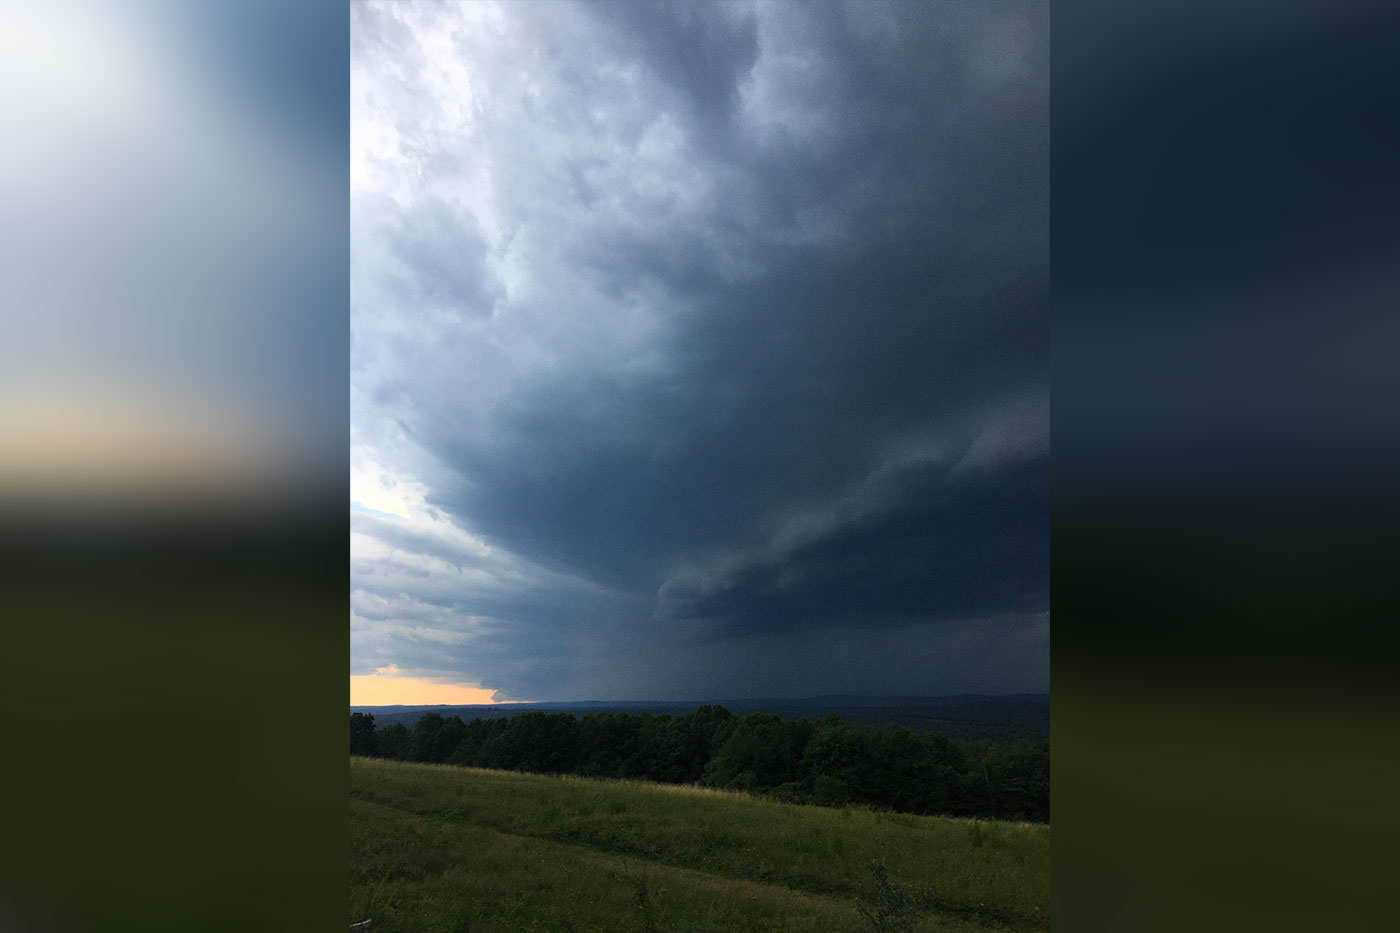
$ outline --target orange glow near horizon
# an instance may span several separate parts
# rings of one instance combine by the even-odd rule
[[[495,704],[493,690],[469,683],[439,683],[426,679],[399,675],[397,667],[379,668],[373,675],[350,675],[350,706],[429,705],[445,704],[458,705]]]

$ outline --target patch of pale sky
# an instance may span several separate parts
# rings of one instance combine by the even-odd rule
[[[470,705],[493,703],[495,691],[482,687],[479,683],[448,680],[440,681],[425,677],[416,677],[401,672],[395,664],[379,669],[372,675],[350,675],[350,706],[428,705],[447,704]]]
[[[353,434],[350,452],[350,499],[369,507],[406,518],[422,513],[425,503],[426,487],[412,478],[396,472],[382,462],[382,456],[376,448],[361,441]]]

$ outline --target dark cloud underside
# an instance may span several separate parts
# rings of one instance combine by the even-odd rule
[[[1031,4],[598,4],[487,11],[367,9],[355,16],[366,142],[388,154],[366,166],[356,205],[355,435],[387,473],[414,479],[422,510],[471,538],[469,546],[391,528],[395,520],[356,515],[371,555],[356,563],[361,604],[413,589],[390,565],[418,565],[435,600],[472,624],[442,617],[438,668],[419,644],[419,668],[456,672],[516,696],[689,695],[701,688],[760,694],[769,688],[717,675],[710,652],[791,653],[808,666],[783,675],[792,692],[856,690],[900,644],[940,645],[926,663],[944,682],[988,692],[1044,688],[1043,628],[1048,602],[1047,40],[1044,10]],[[362,667],[388,661],[414,620],[409,609],[359,618]],[[810,646],[875,629],[881,639],[821,660]],[[891,693],[915,689],[916,669],[889,665]],[[463,546],[493,555],[474,562],[459,557]],[[1004,643],[1008,667],[986,663]]]

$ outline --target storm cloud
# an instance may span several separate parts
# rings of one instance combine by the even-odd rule
[[[371,4],[352,6],[352,663],[357,674],[392,664],[431,677],[478,681],[506,696],[540,699],[1043,690],[1048,684],[1048,37],[1043,4]]]

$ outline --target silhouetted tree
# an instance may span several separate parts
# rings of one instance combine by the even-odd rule
[[[370,714],[357,713],[350,714],[350,754],[360,756],[372,756],[377,754],[377,744],[375,738],[374,716]]]

